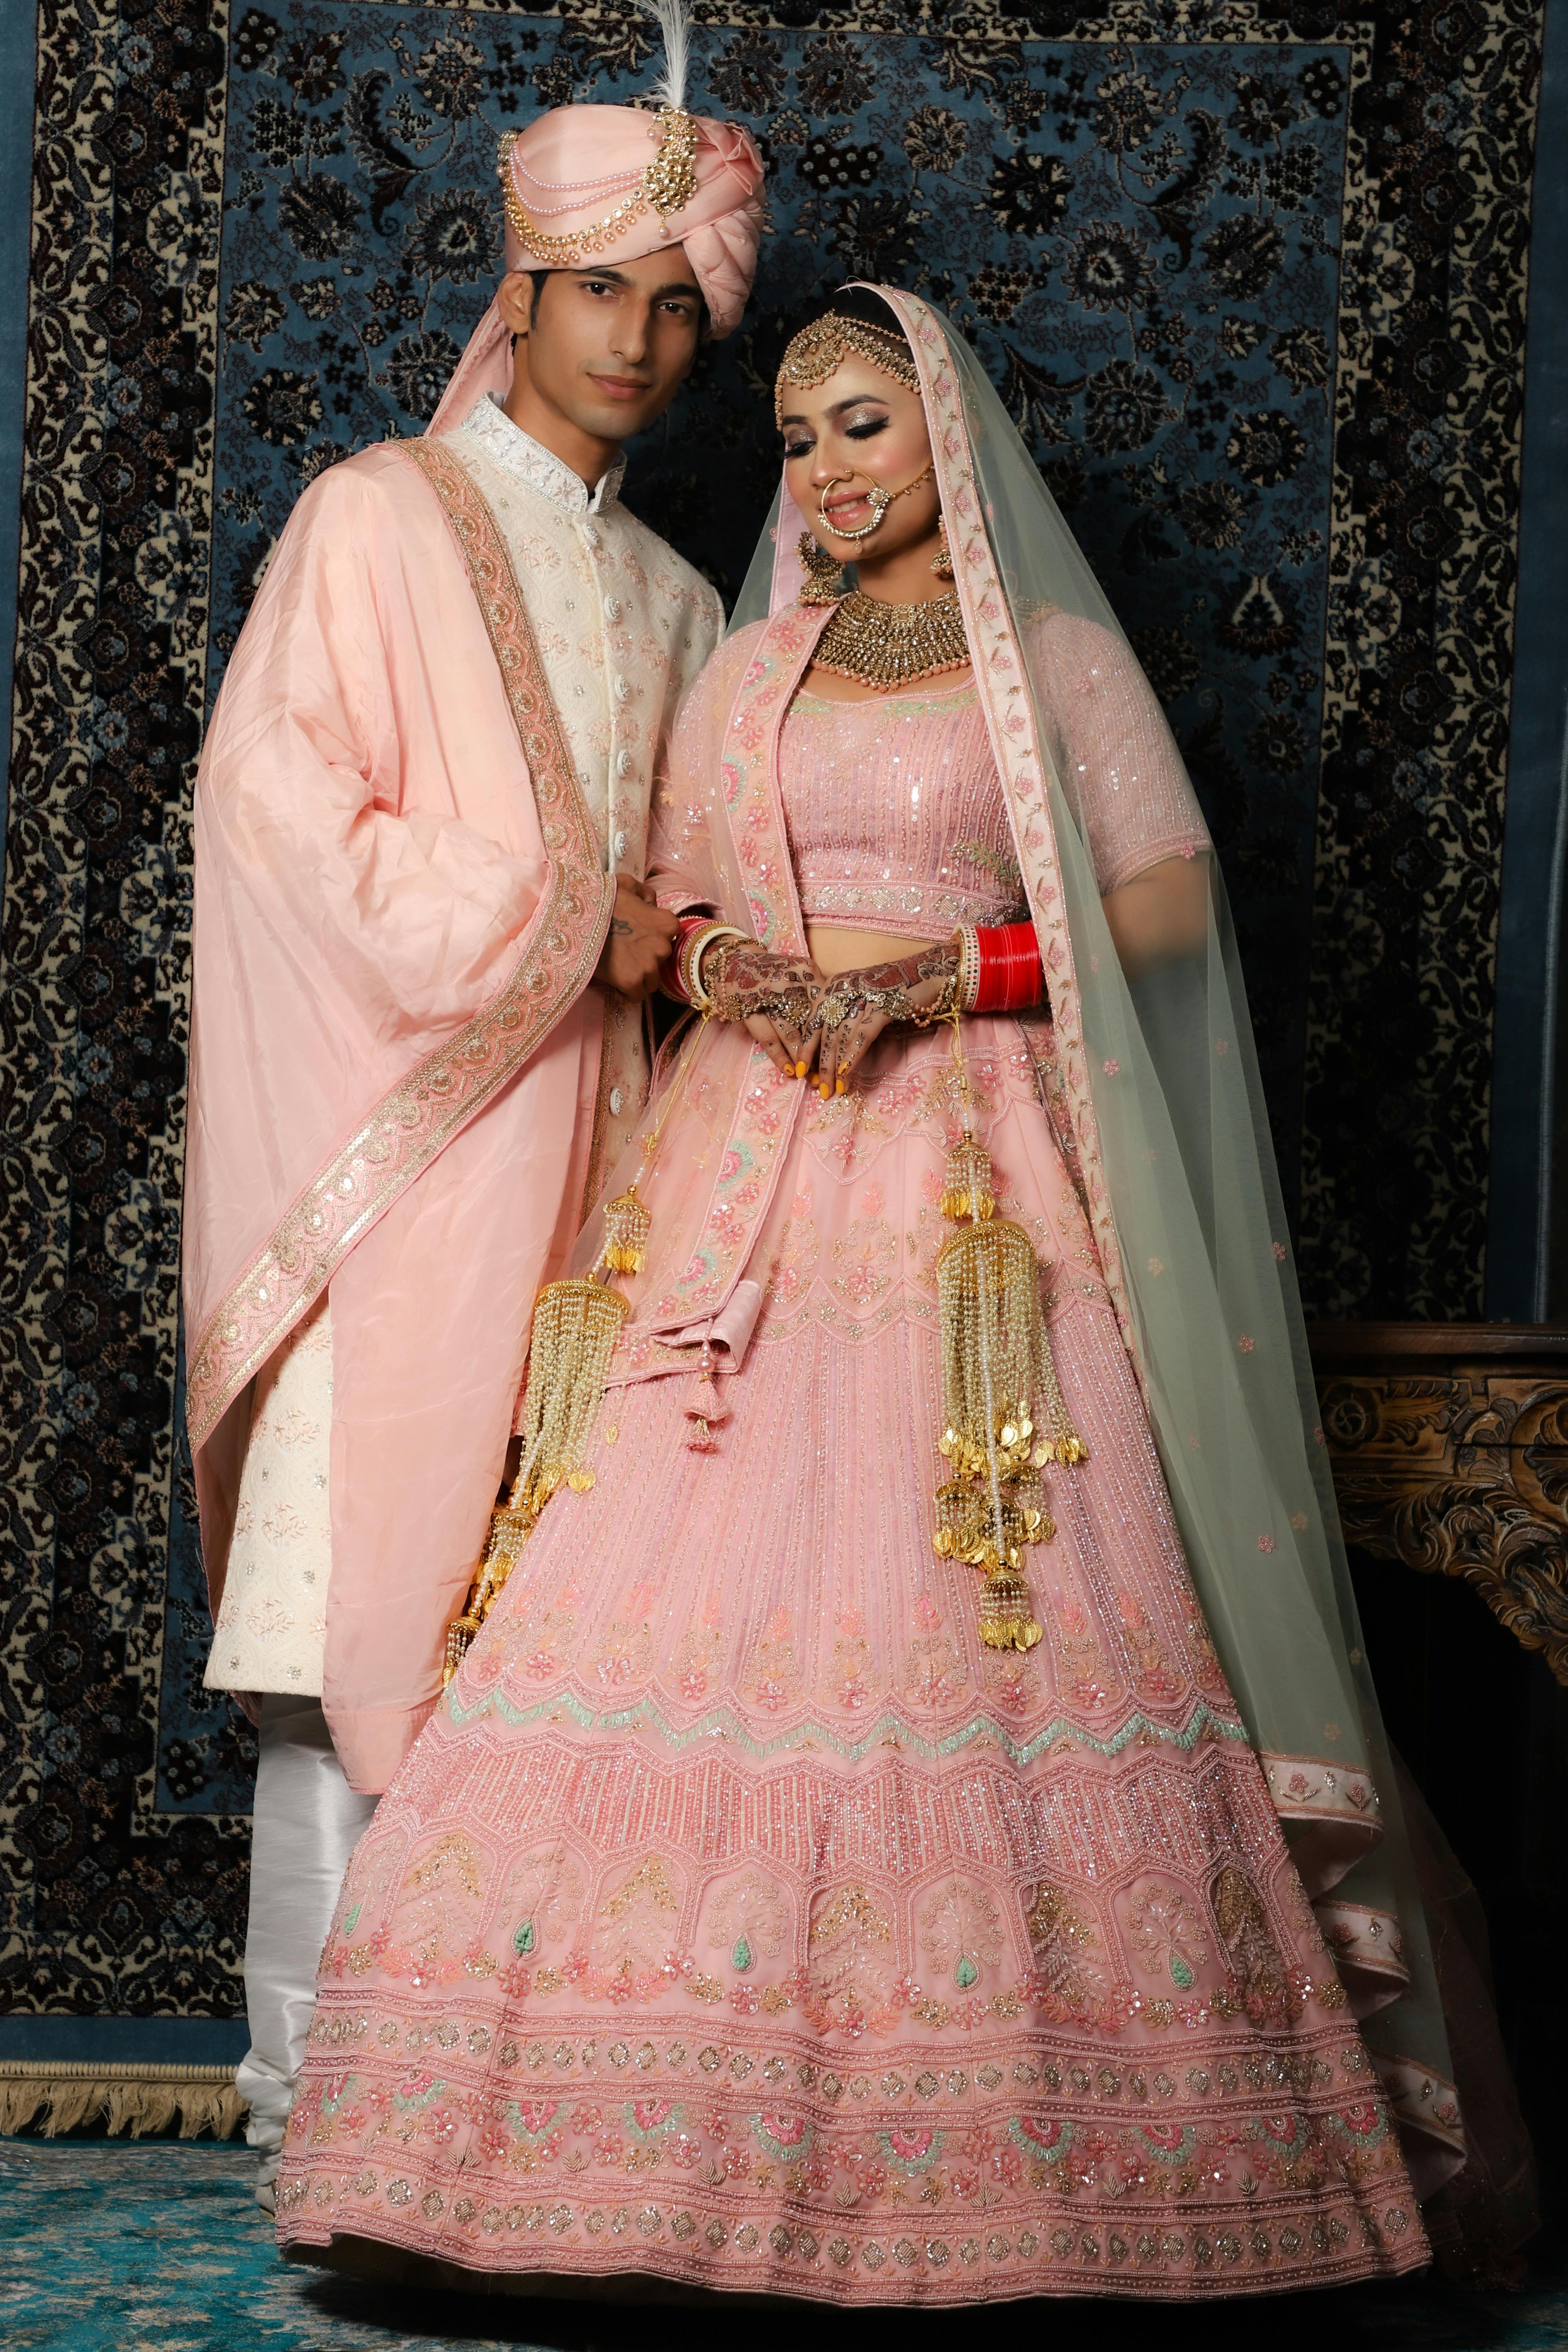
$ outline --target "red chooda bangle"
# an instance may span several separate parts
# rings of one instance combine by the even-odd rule
[[[704,912],[678,918],[676,938],[668,962],[661,971],[660,984],[666,993],[679,1002],[689,1003],[692,1002],[685,981],[683,950],[696,931],[710,925],[712,918]]]
[[[977,1013],[1016,1013],[1038,1005],[1043,996],[1043,971],[1034,924],[1026,922],[1013,925],[978,928],[973,934],[978,952],[978,978],[972,1009]]]

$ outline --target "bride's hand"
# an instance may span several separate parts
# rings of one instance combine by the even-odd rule
[[[819,1022],[808,1030],[802,1056],[807,1066],[816,1060],[818,1090],[825,1099],[847,1088],[848,1080],[868,1050],[889,1025],[946,1011],[952,1003],[958,978],[958,950],[953,944],[934,945],[907,958],[840,974],[817,992],[816,1011],[830,1010],[836,992],[851,997],[882,999],[882,1003],[862,1002],[837,1026]]]
[[[808,956],[772,954],[755,941],[740,941],[715,955],[711,976],[704,967],[704,982],[711,988],[716,1018],[742,1023],[781,1072],[788,1076],[804,1075],[804,1037],[824,984],[823,976]]]
[[[776,1020],[767,1015],[751,1015],[743,1022],[748,1034],[765,1050],[773,1065],[785,1076],[793,1078],[801,1074],[799,1066],[803,1060],[802,1042],[797,1034],[782,1027]]]

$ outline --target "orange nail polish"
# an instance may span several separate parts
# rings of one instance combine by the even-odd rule
[[[803,1060],[797,1060],[795,1066],[795,1074],[797,1079],[804,1078],[806,1073],[806,1063]]]
[[[841,1095],[847,1091],[847,1080],[841,1076],[836,1080],[835,1091],[837,1095]]]

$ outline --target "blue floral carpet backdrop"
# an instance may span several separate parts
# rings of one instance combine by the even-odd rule
[[[1475,1315],[1480,1308],[1504,776],[1510,711],[1529,211],[1541,24],[1530,0],[1308,0],[1277,16],[1246,0],[1121,0],[1091,16],[1067,0],[777,0],[772,8],[696,0],[699,91],[753,129],[770,161],[771,229],[745,329],[705,355],[677,411],[636,457],[629,502],[732,593],[777,478],[769,387],[794,310],[846,276],[897,280],[929,294],[971,334],[1099,572],[1172,717],[1218,840],[1234,900],[1309,1304],[1321,1314]],[[237,2011],[252,1741],[228,1704],[200,1689],[206,1623],[179,1412],[177,1262],[188,1020],[189,785],[206,709],[293,500],[325,466],[426,420],[498,267],[497,134],[565,98],[629,100],[653,79],[652,34],[634,5],[404,7],[389,0],[40,0],[27,400],[5,896],[0,1486],[3,1503],[0,2009],[177,2018]]]

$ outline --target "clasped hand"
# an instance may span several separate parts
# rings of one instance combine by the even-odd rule
[[[741,1021],[783,1074],[805,1079],[815,1066],[818,1089],[824,1097],[843,1092],[864,1055],[890,1024],[939,1018],[952,1004],[957,972],[957,949],[935,945],[904,959],[826,976],[806,957],[770,955],[747,941],[723,958],[714,995],[720,1017]]]
[[[593,978],[601,986],[612,989],[634,1003],[641,1003],[654,992],[675,944],[677,919],[658,907],[650,886],[629,876],[617,873],[616,895],[607,937]]]

